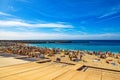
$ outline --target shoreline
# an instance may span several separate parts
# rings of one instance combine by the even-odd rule
[[[108,57],[112,57],[113,58],[118,59],[120,58],[120,54],[119,53],[117,54],[112,54],[114,53],[107,51],[109,52],[104,52],[100,51],[96,52],[96,51],[77,50],[73,50],[67,49],[68,50],[57,48],[46,48],[46,47],[44,48],[35,46],[31,46],[31,44],[21,43],[17,43],[13,42],[12,45],[8,46],[7,46],[2,49],[2,47],[0,47],[0,51],[3,50],[3,53],[15,54],[23,56],[26,56],[30,58],[34,57],[37,58],[42,58],[48,56],[46,57],[51,57],[56,55],[58,54],[62,56],[66,56],[64,55],[71,56],[71,54],[74,60],[74,56],[76,60],[78,58],[79,60],[80,55],[82,56],[86,54],[90,55],[95,56],[102,59],[102,58],[104,59]],[[9,42],[8,43],[9,45]]]
[[[35,46],[35,44],[28,44],[28,46],[36,47],[40,48],[44,48],[55,49],[67,50],[74,51],[82,51],[86,52],[84,51],[92,52],[96,51],[94,52],[101,52],[105,53],[106,52],[110,52],[114,54],[120,54],[120,52],[118,51],[114,52],[109,50],[108,51],[96,50],[89,50],[77,49],[71,49],[59,48],[48,47],[47,45],[47,47],[39,46]],[[48,43],[51,44],[53,43]],[[38,43],[37,42],[37,44],[38,44]]]

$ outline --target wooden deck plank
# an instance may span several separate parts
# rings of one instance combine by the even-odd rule
[[[17,66],[21,67],[19,66],[29,65],[30,63],[30,65],[34,63],[35,62],[29,62],[27,63],[15,64],[14,65],[4,66],[0,67],[0,70],[8,69],[13,68]]]
[[[28,63],[21,65],[16,65],[15,67],[15,65],[8,67],[1,67],[0,70],[1,70],[0,73],[0,80],[119,80],[120,76],[120,72],[111,71],[105,70],[94,68],[89,68],[85,71],[78,71],[76,70],[84,65],[82,64],[78,64],[73,66],[60,64],[61,63],[55,63],[49,62],[47,63]]]
[[[75,70],[76,70],[84,65],[82,64],[77,64],[70,69]]]
[[[21,66],[18,66],[18,65],[8,68],[9,67],[5,68],[0,68],[1,73],[2,72],[4,72],[8,71],[6,72],[10,71],[8,72],[15,70],[22,70],[27,68],[34,67],[40,65],[40,64],[39,64],[34,63],[25,65]]]
[[[7,77],[5,77],[6,80],[10,80],[11,79],[11,80],[16,80],[16,79],[19,79],[18,77],[20,77],[20,79],[22,79],[22,80],[30,80],[30,79],[33,79],[42,76],[42,75],[50,74],[50,73],[54,72],[54,71],[59,70],[60,68],[63,68],[59,66],[57,66],[57,64],[51,64],[51,65],[44,67],[35,70],[29,71],[28,72],[20,73],[20,74],[15,74],[15,75],[12,75]],[[14,76],[16,76],[14,77]],[[15,77],[17,77],[15,78]],[[13,77],[12,77],[13,76]]]
[[[86,73],[86,77],[85,80],[101,80],[101,70],[97,69],[92,69],[88,68],[88,70],[86,70],[85,75]]]
[[[106,71],[102,71],[102,80],[120,80],[120,72],[114,72]]]
[[[39,69],[35,71],[30,72],[26,74],[27,73],[19,74],[18,77],[23,77],[22,80],[30,80],[28,79],[34,80],[32,79],[36,80],[43,76],[47,75],[54,72],[62,67],[56,66],[56,64],[53,65],[50,65],[49,67],[42,69],[44,68]]]
[[[56,70],[56,71],[44,76],[39,77],[38,80],[51,80],[60,75],[68,71],[70,70],[68,69],[72,66],[68,66],[64,67],[60,69]],[[37,79],[36,78],[36,80],[37,80]]]
[[[6,69],[6,71],[3,71],[0,73],[0,78],[5,77],[5,76],[13,75],[13,74],[22,73],[22,72],[27,72],[27,71],[35,70],[35,69],[41,68],[41,67],[49,66],[49,64],[45,64],[46,65],[42,64],[42,65],[35,65],[35,64],[33,64],[34,66],[33,67],[31,66],[28,68],[28,66],[24,66],[24,69],[21,68],[21,67],[18,67],[17,69],[9,70]],[[32,64],[31,64],[32,65]]]
[[[30,79],[41,80],[42,77],[49,75],[57,71],[58,70],[62,69],[63,67],[57,65],[59,64],[54,64],[56,65],[52,65],[47,69],[42,72],[39,71],[36,75],[31,77]],[[27,77],[26,77],[27,79],[29,78]]]
[[[67,72],[58,77],[57,77],[52,80],[70,80],[72,77],[76,72],[75,70],[71,70]]]
[[[3,80],[1,79],[6,80],[29,80],[33,77],[39,74],[40,76],[42,72],[43,74],[47,68],[47,70],[51,68],[48,66],[45,67],[41,68],[34,70],[33,70],[26,72],[16,74],[12,75],[2,78],[0,78],[0,80]]]

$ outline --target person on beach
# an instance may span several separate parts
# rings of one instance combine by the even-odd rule
[[[73,61],[78,62],[79,60],[77,55],[75,55],[73,59]]]
[[[84,53],[80,53],[80,62],[82,60],[83,54]]]
[[[65,53],[64,50],[62,50],[61,55],[61,57],[65,57]]]
[[[60,63],[59,62],[62,60],[60,58],[56,58],[56,62]]]
[[[105,59],[106,57],[106,55],[105,54],[102,54],[101,53],[100,58]]]
[[[69,58],[71,62],[73,57],[72,52],[69,53],[69,54]]]
[[[39,56],[39,58],[44,59],[44,57],[45,59],[44,54],[40,53]]]

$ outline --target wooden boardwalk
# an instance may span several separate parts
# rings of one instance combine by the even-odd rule
[[[0,67],[0,80],[120,80],[120,72],[109,71],[100,69],[92,68],[88,68],[84,71],[79,71],[77,70],[78,68],[83,66],[82,64],[72,65],[65,64],[52,62],[41,63],[31,62],[29,63],[19,64],[10,66],[2,67]]]

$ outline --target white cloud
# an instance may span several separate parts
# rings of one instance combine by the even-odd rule
[[[110,16],[120,12],[120,5],[116,6],[105,12],[105,13],[98,17],[98,18],[102,18]]]
[[[64,39],[62,40],[67,39],[82,39],[80,40],[84,39],[82,40],[87,39],[95,39],[93,40],[98,39],[109,39],[107,40],[114,39],[120,39],[120,34],[104,33],[106,34],[89,34],[75,35],[63,33],[49,33],[35,32],[19,32],[5,31],[0,31],[0,40],[20,40],[24,39],[25,40],[34,39],[41,40],[48,39],[46,40],[53,39],[57,39],[57,40],[61,39],[59,40]]]
[[[0,15],[5,16],[12,16],[12,15],[7,13],[1,12],[0,11]]]
[[[109,16],[110,16],[116,13],[116,11],[111,11],[113,12],[109,12],[104,14],[99,17],[99,18],[103,18]]]
[[[0,20],[0,27],[24,27],[37,28],[73,28],[73,26],[68,24],[56,23],[28,23],[24,21],[20,20]]]
[[[111,17],[101,20],[97,22],[95,23],[97,23],[110,20],[117,18],[119,18],[120,16],[120,15],[116,15],[118,16]]]
[[[58,32],[65,33],[63,32],[73,31],[73,29],[71,28],[66,28],[68,29],[64,28],[66,29],[62,28],[54,28],[53,31]]]

